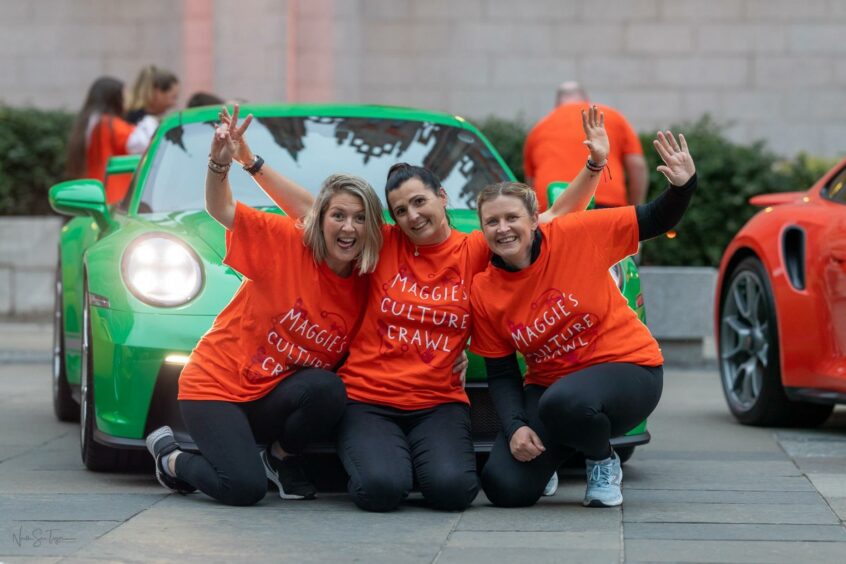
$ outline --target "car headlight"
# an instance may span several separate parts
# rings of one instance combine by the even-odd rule
[[[612,277],[619,290],[622,292],[623,290],[625,279],[624,272],[621,263],[615,263],[609,270]]]
[[[178,239],[163,233],[156,233],[140,237],[130,244],[124,253],[121,268],[124,282],[133,294],[142,301],[154,306],[171,307],[182,305],[195,297],[201,288],[203,281],[203,274],[199,259],[191,248]]]

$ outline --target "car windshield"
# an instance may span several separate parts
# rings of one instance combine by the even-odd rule
[[[255,119],[246,133],[251,149],[280,172],[316,194],[325,178],[333,173],[346,173],[360,176],[370,182],[382,199],[387,172],[394,163],[403,162],[427,167],[441,178],[453,209],[473,209],[478,191],[488,184],[509,180],[507,173],[481,139],[470,131],[441,124],[395,119],[320,117],[272,117]],[[159,146],[143,191],[139,212],[171,212],[203,209],[205,179],[209,149],[214,122],[186,124],[169,130]],[[236,199],[254,207],[274,205],[237,164],[231,168],[229,179]]]

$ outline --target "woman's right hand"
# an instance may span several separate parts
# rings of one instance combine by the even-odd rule
[[[222,107],[219,113],[219,117],[221,125],[225,125],[229,128],[230,136],[237,146],[232,158],[242,165],[251,164],[254,160],[254,155],[249,147],[244,134],[252,119],[252,114],[248,115],[239,129],[237,126],[237,118],[239,110],[239,104],[235,103],[233,107],[233,115],[230,115],[226,106]]]
[[[522,426],[515,431],[510,440],[509,446],[513,457],[517,460],[523,462],[527,462],[532,460],[544,452],[545,448],[539,436],[528,426]]]

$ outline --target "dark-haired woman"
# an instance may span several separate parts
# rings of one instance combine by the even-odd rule
[[[340,425],[337,444],[339,455],[349,476],[348,491],[359,508],[372,511],[393,511],[410,492],[415,478],[426,503],[441,510],[462,510],[471,504],[479,489],[470,425],[469,403],[460,375],[453,370],[466,345],[471,330],[469,292],[473,276],[484,269],[491,256],[482,232],[463,233],[451,228],[447,215],[447,195],[438,178],[425,168],[403,164],[392,166],[386,185],[386,199],[395,225],[385,225],[379,262],[371,276],[369,296],[361,328],[349,347],[349,356],[339,371],[350,399]],[[599,172],[585,169],[541,220],[546,221],[575,209],[584,209],[599,181]],[[595,107],[582,117],[592,160],[603,163],[609,150],[602,117]],[[268,194],[293,195],[298,189],[264,165],[268,176],[255,178]],[[256,158],[247,151],[238,157],[248,165]]]
[[[137,127],[122,119],[124,108],[123,90],[125,85],[116,78],[105,76],[97,79],[89,89],[84,103],[75,121],[68,144],[68,151],[66,163],[66,176],[71,179],[82,178],[90,178],[105,180],[105,173],[107,162],[111,156],[142,153],[146,148],[155,130],[155,124],[143,124]],[[110,182],[106,189],[107,203],[117,202],[124,194],[126,186]]]
[[[681,219],[696,186],[695,166],[683,136],[677,142],[670,132],[659,133],[654,145],[665,163],[658,167],[672,186],[649,204],[571,214],[546,225],[539,225],[536,194],[530,187],[512,182],[488,186],[478,196],[478,214],[493,257],[487,269],[473,280],[471,299],[474,322],[471,350],[485,358],[491,396],[503,425],[482,474],[483,491],[496,506],[528,506],[537,502],[553,472],[575,450],[586,455],[587,486],[583,504],[594,508],[622,505],[620,460],[611,447],[610,438],[630,431],[656,408],[662,392],[663,360],[658,344],[630,308],[608,272],[612,265],[637,251],[639,242],[665,233]],[[523,354],[528,368],[524,387],[515,353]]]

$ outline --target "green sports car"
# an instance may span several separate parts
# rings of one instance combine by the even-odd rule
[[[164,118],[145,156],[112,158],[107,175],[133,175],[127,195],[117,206],[106,206],[103,184],[95,180],[68,181],[51,187],[50,202],[55,211],[75,217],[62,228],[56,280],[53,392],[54,409],[59,420],[80,420],[82,460],[91,470],[117,470],[134,465],[149,432],[164,424],[170,425],[185,448],[193,448],[181,419],[176,398],[179,373],[192,349],[241,284],[241,275],[223,264],[225,230],[204,211],[204,182],[210,141],[219,110],[209,107],[183,111]],[[479,228],[474,206],[475,196],[484,185],[515,178],[496,151],[477,129],[458,116],[392,107],[323,105],[243,106],[241,115],[255,114],[249,135],[252,149],[301,185],[316,190],[331,172],[344,172],[362,176],[380,191],[390,166],[399,160],[425,166],[440,176],[450,197],[452,222],[461,231]],[[477,450],[489,450],[499,424],[486,390],[483,362],[471,357],[468,381]],[[236,199],[266,211],[280,212],[244,171],[234,166],[230,178]],[[642,320],[644,313],[637,270],[630,258],[613,267],[611,274]],[[634,446],[650,440],[644,424],[613,441],[622,459],[630,456]]]

